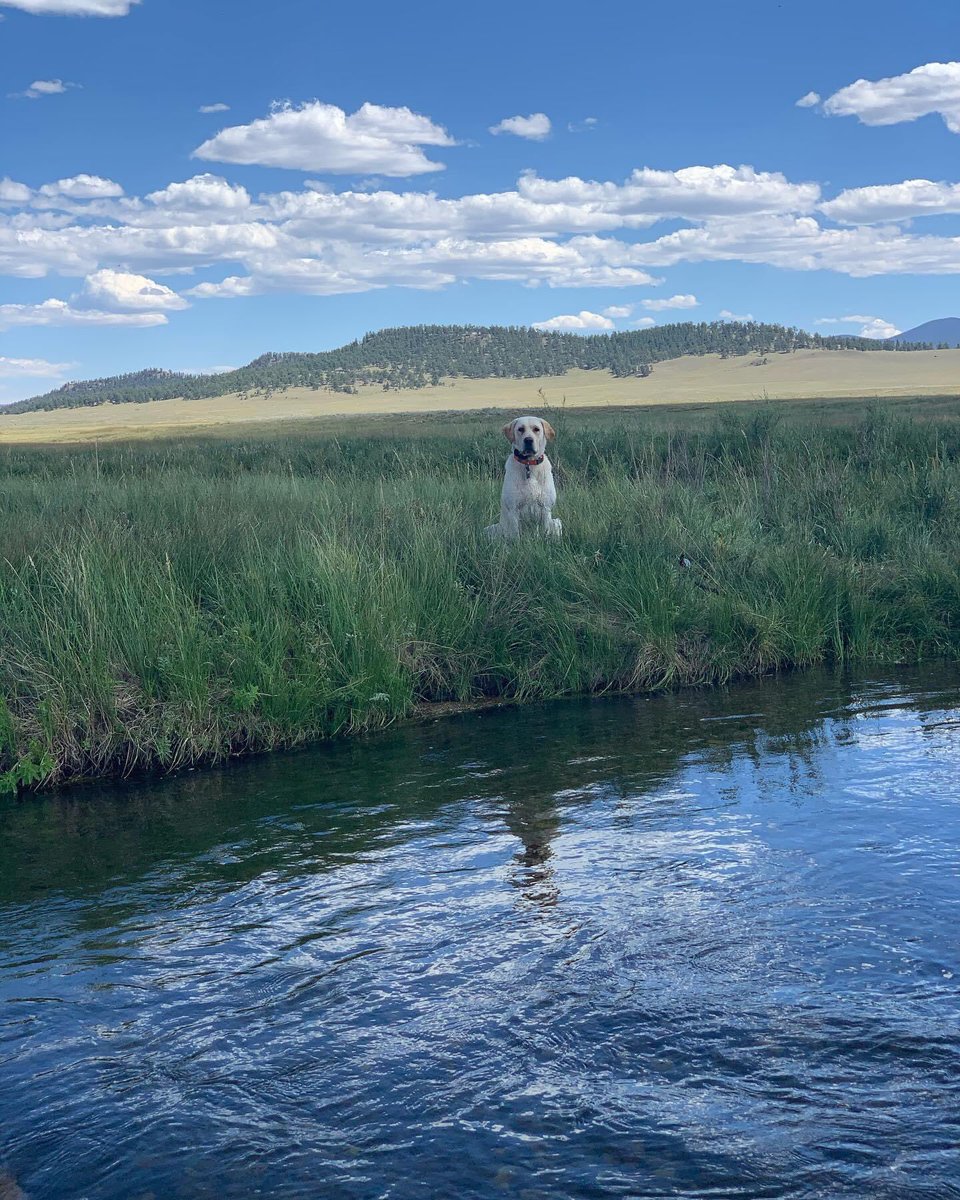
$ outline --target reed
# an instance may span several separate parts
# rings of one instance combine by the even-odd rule
[[[492,424],[466,417],[406,430],[329,433],[121,444],[99,449],[7,448],[0,453],[0,787],[8,791],[145,770],[168,771],[384,725],[432,702],[539,698],[703,684],[826,661],[911,662],[960,652],[960,419],[901,420],[891,408],[861,408],[854,423],[781,422],[772,408],[720,413],[670,429],[633,414],[553,413],[564,538],[559,544],[533,538],[515,546],[485,542],[481,528],[495,517],[505,447]]]

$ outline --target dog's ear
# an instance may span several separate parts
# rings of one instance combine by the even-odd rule
[[[514,433],[514,429],[516,422],[516,418],[503,426],[502,431],[503,435],[509,442],[513,443]]]
[[[556,435],[555,431],[549,422],[543,419],[542,424],[545,436],[547,440],[551,441],[555,439]]]

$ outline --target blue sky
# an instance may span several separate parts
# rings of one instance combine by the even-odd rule
[[[425,322],[517,323],[600,330],[735,313],[832,332],[887,332],[960,311],[956,296],[960,254],[960,16],[941,0],[863,5],[811,2],[612,3],[589,14],[580,4],[522,5],[494,0],[475,10],[439,3],[329,5],[305,0],[0,0],[0,61],[4,83],[0,181],[0,402],[35,394],[68,379],[106,375],[150,365],[197,371],[240,364],[267,350],[328,348],[385,325]]]

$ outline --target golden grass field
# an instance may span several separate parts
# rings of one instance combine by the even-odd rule
[[[572,407],[650,406],[739,401],[960,395],[960,349],[916,352],[798,351],[791,354],[771,354],[763,366],[752,356],[721,360],[718,356],[686,357],[656,364],[651,378],[614,379],[608,372],[569,371],[566,375],[525,379],[455,379],[437,387],[397,392],[368,387],[355,395],[295,388],[276,392],[270,397],[228,395],[204,400],[170,400],[139,404],[112,405],[0,416],[0,444],[105,441],[138,437],[159,437],[184,432],[218,432],[243,426],[318,418],[499,409],[518,411],[565,405]]]

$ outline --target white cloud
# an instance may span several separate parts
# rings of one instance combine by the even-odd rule
[[[65,198],[71,200],[84,200],[121,197],[124,193],[121,186],[113,181],[89,174],[81,174],[43,185],[39,190],[39,195],[48,198]]]
[[[586,310],[582,310],[577,314],[559,315],[546,320],[534,323],[533,328],[550,331],[570,331],[574,332],[611,330],[615,328],[613,321],[603,315]]]
[[[909,122],[930,114],[939,114],[952,132],[960,134],[960,62],[930,62],[904,74],[872,81],[860,79],[834,93],[823,104],[824,111],[830,115],[854,115],[862,124],[877,126]]]
[[[780,173],[759,172],[749,166],[734,167],[723,164],[711,167],[695,166],[675,171],[662,171],[646,168],[635,170],[624,184],[588,181],[575,177],[554,181],[542,179],[531,172],[523,175],[517,185],[520,196],[538,203],[554,203],[592,207],[619,216],[625,225],[634,226],[669,217],[693,218],[754,213],[804,212],[812,210],[820,198],[820,187],[814,183],[793,184]]]
[[[201,114],[212,114],[229,111],[231,106],[221,102],[200,106],[198,110]]]
[[[895,336],[902,332],[896,325],[881,318],[875,318],[859,330],[861,337],[876,339],[883,339]]]
[[[677,294],[671,297],[662,299],[643,299],[640,304],[649,311],[662,311],[672,309],[690,309],[698,306],[699,302],[694,294]]]
[[[495,135],[506,133],[530,140],[543,140],[549,136],[552,127],[550,119],[546,114],[538,112],[525,117],[518,115],[513,117],[505,118],[495,125],[490,127],[489,132]]]
[[[960,184],[914,179],[895,184],[870,186],[845,190],[835,198],[821,205],[821,211],[834,220],[849,224],[858,224],[909,219],[920,216],[960,212]]]
[[[567,128],[569,132],[574,133],[586,132],[594,128],[598,123],[598,118],[592,116],[588,116],[581,121],[568,123]]]
[[[13,7],[32,14],[43,15],[62,15],[112,17],[126,16],[134,5],[140,4],[141,0],[0,0],[0,7]]]
[[[18,98],[37,99],[45,96],[60,95],[71,89],[80,88],[79,84],[64,81],[59,79],[51,80],[36,80],[23,92],[9,94],[11,98]]]
[[[610,306],[604,309],[602,315],[607,317],[620,319],[628,317],[633,313],[634,305],[619,305],[617,306]]]
[[[230,276],[218,282],[204,282],[189,290],[187,294],[203,299],[212,299],[235,298],[248,296],[254,293],[253,280],[249,277]]]
[[[889,274],[960,274],[960,237],[915,237],[894,226],[862,226],[844,229],[823,228],[812,216],[766,215],[761,217],[713,219],[697,227],[684,228],[645,244],[636,259],[650,267],[666,267],[680,262],[733,261],[764,264],[792,270],[830,270],[855,277]]]
[[[634,264],[634,247],[611,239],[584,237],[561,243],[536,237],[483,240],[468,238],[442,238],[418,244],[373,246],[340,241],[310,242],[312,257],[305,256],[302,244],[281,236],[272,248],[244,256],[250,276],[231,275],[219,283],[202,283],[185,294],[204,298],[244,296],[262,292],[294,292],[321,295],[355,292],[391,286],[437,289],[467,278],[524,283],[528,286],[575,287],[647,286],[658,281]]]
[[[0,377],[32,377],[43,378],[47,377],[56,378],[61,376],[74,364],[66,363],[55,363],[42,359],[13,358],[0,356]]]
[[[719,319],[724,320],[728,320],[740,322],[751,322],[755,319],[753,313],[738,314],[726,309],[722,309],[718,315]]]
[[[59,79],[54,80],[37,80],[32,83],[27,91],[26,95],[46,95],[61,94],[65,92],[69,86],[74,86],[65,83]]]
[[[210,174],[202,174],[182,182],[175,182],[160,190],[148,194],[145,198],[152,205],[178,213],[210,211],[221,213],[231,212],[245,212],[250,206],[250,198],[245,188],[231,184],[221,177]]]
[[[195,367],[192,366],[180,367],[175,368],[179,373],[191,375],[208,375],[225,374],[240,369],[237,364],[227,365],[222,364],[218,365]]]
[[[821,99],[820,95],[814,91],[810,91],[795,102],[796,107],[806,108],[813,107],[820,103]]]
[[[631,325],[635,328],[649,328],[656,325],[656,320],[650,316],[637,319],[631,322]]]
[[[882,318],[859,314],[854,314],[837,318],[829,317],[817,319],[815,323],[819,325],[840,324],[862,325],[856,336],[874,339],[883,339],[895,336],[902,332],[896,325]]]
[[[161,312],[137,313],[120,313],[78,308],[63,300],[50,299],[38,304],[0,304],[0,329],[22,326],[122,326],[145,327],[167,324],[167,317]]]
[[[83,299],[92,309],[113,312],[157,312],[178,310],[188,307],[188,302],[171,289],[142,275],[117,271],[105,268],[89,276],[85,283]]]
[[[446,130],[407,108],[389,108],[367,103],[351,116],[336,106],[314,101],[295,107],[289,104],[277,105],[269,116],[245,125],[228,127],[198,147],[193,157],[225,162],[271,166],[340,174],[373,173],[386,176],[408,176],[444,169],[442,164],[428,160],[421,146],[450,146],[455,144]]]
[[[835,324],[857,324],[874,321],[876,318],[871,316],[856,314],[852,314],[844,317],[830,317],[818,318],[814,323],[818,325]]]
[[[208,298],[274,293],[341,294],[390,287],[441,288],[472,279],[507,281],[534,287],[645,287],[658,282],[654,272],[677,263],[739,261],[795,270],[827,270],[858,277],[879,274],[960,274],[960,238],[921,237],[889,224],[835,227],[806,212],[819,198],[819,188],[746,167],[721,167],[634,172],[624,184],[523,175],[514,191],[443,198],[430,191],[334,191],[308,180],[301,188],[256,196],[216,175],[201,174],[139,197],[125,197],[119,184],[91,175],[74,176],[34,191],[8,180],[0,188],[0,273],[38,279],[51,272],[83,278],[105,271],[141,280],[124,293],[148,297],[130,316],[160,317],[189,296]],[[117,293],[93,300],[88,289],[60,304],[78,312],[117,312]],[[628,234],[676,217],[680,226],[664,236],[635,240]],[[186,273],[205,272],[174,292],[152,281],[172,272]],[[650,312],[694,306],[695,300],[685,294],[644,304]],[[616,321],[636,301],[600,311],[599,316]],[[18,316],[71,317],[21,305]]]
[[[24,184],[11,180],[8,176],[0,179],[0,204],[7,204],[20,205],[28,203],[32,195],[31,189]]]

